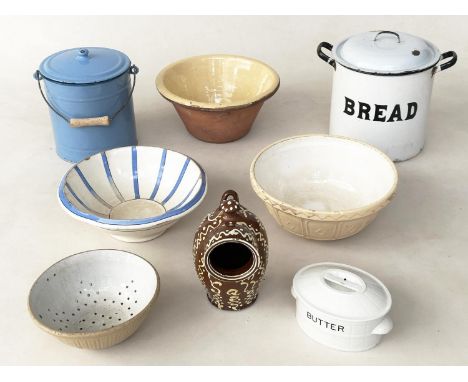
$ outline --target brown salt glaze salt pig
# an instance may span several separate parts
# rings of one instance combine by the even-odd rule
[[[205,218],[200,225],[194,238],[193,251],[196,272],[200,280],[207,290],[208,298],[213,305],[220,309],[237,311],[247,307],[254,303],[257,297],[259,284],[264,277],[268,258],[268,241],[264,226],[256,216],[240,204],[237,193],[229,189],[222,196],[219,207]]]
[[[246,57],[227,55],[210,55],[204,56],[191,57],[174,63],[163,69],[156,78],[156,86],[161,95],[172,103],[190,134],[203,141],[215,143],[224,143],[239,139],[249,132],[259,111],[266,100],[275,94],[279,87],[280,82],[278,74],[270,67],[262,62]]]

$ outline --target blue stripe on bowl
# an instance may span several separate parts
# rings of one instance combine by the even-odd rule
[[[103,205],[108,208],[112,210],[112,206],[105,201],[101,196],[99,196],[87,180],[80,168],[79,168],[78,165],[74,166],[75,171],[79,176],[84,184],[88,190],[94,197],[97,200]]]
[[[135,199],[140,199],[139,187],[138,174],[138,165],[137,152],[137,148],[134,146],[132,146],[132,164],[133,180]]]
[[[87,210],[93,214],[100,215],[97,211],[94,210],[89,207],[79,198],[71,187],[68,183],[65,183],[65,186],[71,194],[78,202],[80,204]]]
[[[184,176],[189,163],[190,163],[190,158],[186,158],[183,167],[175,184],[171,191],[162,202],[163,205],[165,205],[172,197],[177,190]]]
[[[188,193],[187,194],[183,199],[182,201],[177,204],[177,205],[172,208],[171,209],[171,210],[176,209],[183,205],[186,201],[193,191],[195,187],[200,179],[200,177],[198,177]]]
[[[58,189],[58,196],[60,201],[65,208],[73,214],[82,218],[99,223],[104,224],[118,226],[134,226],[152,223],[160,222],[184,213],[195,207],[205,195],[207,187],[206,175],[203,169],[196,162],[189,158],[191,160],[197,165],[201,172],[200,177],[202,180],[200,188],[190,201],[181,207],[172,209],[158,216],[142,219],[119,219],[119,220],[102,217],[97,213],[87,213],[80,210],[73,205],[68,199],[65,194],[66,179],[69,174],[77,165],[76,165],[65,174]]]
[[[106,174],[107,178],[112,189],[117,198],[122,202],[126,201],[125,200],[116,185],[113,179],[108,162],[107,156],[105,152],[101,153],[102,160]]]
[[[157,180],[152,193],[150,197],[151,200],[154,200],[159,188],[163,174],[165,166],[167,151],[167,149],[163,149],[158,173]]]

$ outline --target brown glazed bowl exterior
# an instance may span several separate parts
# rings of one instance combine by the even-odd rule
[[[250,130],[264,102],[258,102],[258,103],[239,109],[220,111],[216,111],[198,110],[174,103],[173,104],[177,112],[190,134],[200,140],[212,143],[225,143],[237,140],[246,135]]]
[[[192,57],[178,61],[164,68],[158,75],[156,79],[156,86],[161,95],[173,104],[177,112],[190,134],[203,141],[214,143],[223,143],[237,140],[246,135],[250,130],[265,100],[273,96],[280,86],[279,75],[269,66],[257,60],[240,56],[226,55],[208,55]]]

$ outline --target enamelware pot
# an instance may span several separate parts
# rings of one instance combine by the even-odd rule
[[[278,224],[288,231],[305,238],[319,240],[334,240],[349,237],[363,230],[391,200],[395,194],[398,176],[394,163],[378,149],[365,143],[347,138],[324,135],[305,135],[283,139],[263,149],[253,160],[250,171],[250,177],[252,186]]]
[[[278,90],[280,82],[278,74],[269,66],[257,60],[245,57],[229,55],[208,55],[187,58],[169,65],[160,72],[156,79],[156,86],[161,95],[172,103],[190,134],[203,141],[217,143],[230,142],[241,138],[249,132],[256,117],[264,102]]]
[[[383,283],[369,273],[349,265],[333,263],[320,263],[307,266],[298,271],[294,277],[291,292],[296,301],[296,318],[300,327],[309,337],[322,344],[342,351],[362,351],[370,349],[377,345],[385,334],[389,333],[393,327],[393,323],[389,315],[392,303],[391,295]]]
[[[133,334],[142,324],[159,295],[160,285],[158,273],[150,263],[138,256],[128,252],[117,250],[104,249],[83,252],[68,257],[57,262],[44,272],[34,283],[29,294],[28,304],[31,315],[40,328],[67,344],[78,348],[99,349],[110,347],[123,341]]]
[[[58,190],[59,202],[66,212],[76,219],[109,231],[117,239],[128,242],[144,242],[158,237],[181,218],[190,213],[203,201],[207,191],[207,182],[204,170],[191,158],[183,154],[163,148],[139,146],[132,146],[113,149],[97,154],[75,165],[64,175]]]
[[[193,251],[195,267],[198,277],[206,289],[208,298],[213,305],[220,309],[237,311],[246,308],[255,302],[258,294],[258,287],[264,276],[268,259],[268,240],[264,226],[256,216],[240,204],[237,192],[228,189],[223,195],[217,209],[204,218],[195,235],[193,246]]]
[[[387,31],[375,31],[354,35],[333,46],[327,42],[323,42],[318,45],[317,52],[320,58],[332,66],[335,71],[333,83],[330,118],[330,134],[345,136],[358,139],[374,145],[388,155],[393,161],[403,161],[415,156],[424,148],[427,121],[434,76],[438,72],[449,68],[457,62],[457,55],[452,50],[441,54],[436,46],[422,38],[399,32]],[[331,50],[331,56],[324,54],[323,49]]]
[[[96,153],[117,147],[133,145],[137,143],[132,95],[138,69],[125,54],[116,50],[105,48],[89,47],[91,48],[74,48],[58,52],[44,59],[39,68],[34,75],[43,98],[49,108],[51,120],[54,131],[57,154],[66,161],[78,162]],[[41,86],[41,79],[45,85],[45,95]]]

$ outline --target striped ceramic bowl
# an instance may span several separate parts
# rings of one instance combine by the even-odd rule
[[[59,202],[67,212],[77,219],[107,230],[117,239],[129,242],[144,242],[158,237],[179,219],[194,210],[204,199],[207,189],[207,182],[204,170],[191,158],[183,154],[163,148],[139,146],[132,146],[113,149],[95,155],[74,165],[64,176],[58,190]]]

